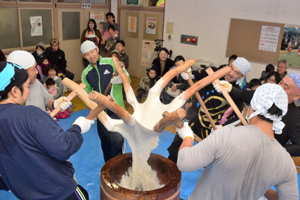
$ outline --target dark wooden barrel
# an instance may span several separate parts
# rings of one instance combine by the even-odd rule
[[[131,200],[135,199],[144,200],[148,200],[152,199],[159,200],[179,200],[180,195],[181,181],[181,173],[173,162],[166,158],[160,155],[151,153],[150,157],[148,162],[152,169],[156,171],[160,183],[165,185],[161,188],[148,191],[137,191],[124,188],[118,185],[117,182],[120,182],[123,174],[128,171],[128,168],[132,166],[132,153],[127,153],[115,157],[110,160],[102,167],[100,175],[100,200]]]

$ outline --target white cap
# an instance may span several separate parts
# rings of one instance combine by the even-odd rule
[[[97,48],[97,47],[94,42],[88,40],[84,42],[83,42],[81,46],[81,50],[82,54],[85,54],[86,52],[91,50]]]
[[[251,66],[249,62],[245,58],[241,57],[239,57],[231,64],[238,68],[240,72],[244,75],[251,70]]]
[[[26,70],[35,65],[36,61],[33,55],[30,53],[26,51],[22,50],[15,50],[8,55],[7,60],[9,62],[11,62],[19,65],[25,69]]]

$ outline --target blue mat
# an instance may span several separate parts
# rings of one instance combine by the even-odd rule
[[[87,133],[83,134],[84,140],[82,146],[78,152],[71,156],[70,161],[72,162],[75,169],[75,175],[78,182],[81,185],[88,191],[90,199],[93,200],[100,200],[100,179],[99,174],[101,169],[104,164],[104,161],[101,148],[100,140],[97,133],[97,127],[95,122]],[[192,193],[196,184],[197,180],[201,174],[202,170],[190,173],[182,172],[182,184],[180,194],[180,198],[185,199]],[[164,131],[160,138],[159,144],[157,148],[153,150],[153,153],[159,154],[165,157],[168,157],[168,153],[167,149],[173,140],[175,134],[165,131]],[[67,119],[60,119],[57,123],[66,131],[76,119],[77,117],[82,116],[86,116],[90,113],[88,109],[85,109],[71,114],[71,117]],[[10,192],[0,191],[0,199],[11,200],[18,199]],[[131,152],[129,146],[126,141],[126,152]],[[298,188],[299,186],[300,175],[298,173]]]

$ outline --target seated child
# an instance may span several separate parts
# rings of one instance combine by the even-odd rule
[[[49,75],[50,76],[46,78],[44,82],[44,86],[48,92],[52,95],[54,99],[58,99],[59,97],[64,96],[60,93],[62,93],[62,88],[63,86],[60,77],[56,76],[58,69],[55,65],[50,65],[47,70]],[[69,108],[64,111],[60,111],[54,118],[55,121],[58,121],[59,118],[64,119],[70,117],[70,112]],[[47,112],[50,113],[53,111],[47,108]]]
[[[255,78],[253,79],[251,79],[249,83],[249,86],[251,90],[256,90],[260,85],[261,87],[261,81],[259,79]]]
[[[99,44],[99,39],[95,34],[94,30],[89,30],[86,32],[85,39],[85,40],[89,40],[95,43],[97,47]]]
[[[111,50],[110,57],[116,57],[119,61],[120,59],[120,54],[117,50],[113,50],[112,52]]]
[[[39,42],[36,46],[36,48],[34,52],[32,54],[34,57],[38,65],[39,64],[40,64],[43,58],[46,56],[45,51],[45,44],[43,42]]]
[[[53,98],[57,95],[57,90],[58,92],[57,88],[58,89],[53,78],[48,77],[46,81],[45,80],[45,84],[44,86],[46,90],[47,90],[49,94],[51,94]]]
[[[183,78],[181,74],[177,74],[166,86],[166,91],[164,99],[164,103],[167,104],[169,103],[177,96],[183,91],[187,89],[189,86],[187,80],[184,79],[187,77]],[[179,55],[180,56],[176,56],[174,60],[175,64],[175,68],[185,62],[185,60],[183,56]]]
[[[46,56],[42,58],[41,63],[37,65],[37,67],[39,66],[41,70],[42,74],[42,80],[44,80],[48,75],[47,71],[46,70],[49,65],[51,65],[51,63],[49,59],[48,60],[47,56]]]
[[[58,72],[58,68],[54,64],[50,64],[50,66],[49,64],[46,70],[46,74],[47,72],[48,76],[49,77],[45,78],[44,83],[46,83],[46,81],[50,78],[52,78],[55,82],[55,83],[57,90],[57,94],[52,98],[56,99],[61,98],[59,97],[63,96],[63,86],[61,78],[57,76]]]
[[[36,48],[34,52],[32,54],[34,57],[37,63],[36,69],[38,70],[38,73],[36,78],[42,82],[42,81],[44,78],[42,71],[42,69],[40,65],[39,64],[41,63],[42,59],[46,57],[45,50],[45,46],[43,42],[39,42],[36,46]]]
[[[137,89],[137,101],[140,103],[144,94],[146,97],[148,93],[150,88],[153,87],[159,78],[156,72],[157,72],[158,66],[156,64],[152,64],[150,69],[149,70],[144,76],[141,80],[139,85]]]
[[[274,65],[270,64],[268,64],[265,69],[265,71],[262,71],[260,80],[266,82],[267,78],[267,76],[270,72],[275,71],[275,69]]]
[[[116,41],[116,37],[118,37],[118,32],[113,25],[110,25],[106,31],[104,33],[102,37],[102,39],[101,44],[104,45],[104,49],[105,53],[106,53],[115,46]]]

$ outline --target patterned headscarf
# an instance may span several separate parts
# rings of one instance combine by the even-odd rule
[[[275,132],[277,134],[281,134],[282,130],[285,125],[281,120],[282,116],[283,116],[287,113],[288,105],[288,100],[286,92],[278,85],[276,84],[267,83],[257,88],[252,99],[250,103],[255,112],[254,112],[250,115],[249,119],[255,116],[260,115],[261,115],[273,121],[273,128],[272,128]],[[273,104],[282,111],[282,115],[281,116],[277,116],[269,114],[268,110]]]
[[[299,90],[300,88],[300,74],[295,72],[289,74],[286,76],[290,77],[295,84],[298,88]],[[300,99],[298,99],[298,103],[300,104]]]
[[[244,75],[251,70],[251,66],[249,62],[245,58],[241,57],[239,57],[231,64],[238,68],[240,72]]]

